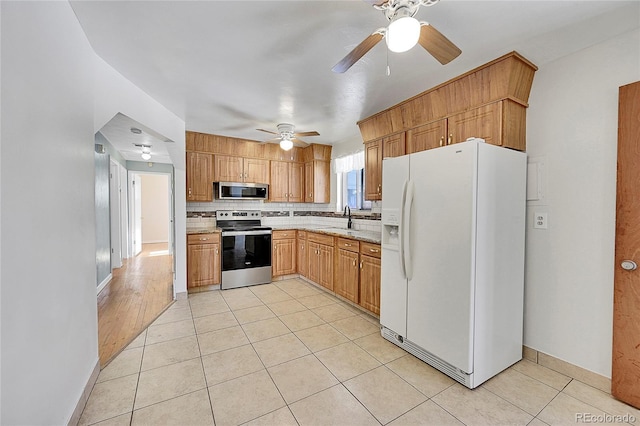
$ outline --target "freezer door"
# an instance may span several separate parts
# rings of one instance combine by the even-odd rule
[[[382,250],[381,259],[381,278],[380,323],[401,336],[406,336],[407,300],[407,281],[402,270],[401,261],[399,239],[401,228],[403,188],[409,177],[409,156],[383,159],[382,239],[381,246]]]
[[[410,239],[407,243],[413,266],[412,278],[408,283],[408,305],[406,338],[438,357],[467,373],[473,373],[473,355],[474,264],[476,191],[475,193],[477,143],[461,143],[417,153],[411,156],[410,178],[414,185],[414,194],[410,218]]]

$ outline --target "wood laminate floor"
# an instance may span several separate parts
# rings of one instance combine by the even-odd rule
[[[172,270],[173,260],[167,249],[167,242],[157,244],[144,244],[141,253],[133,258],[125,259],[121,268],[113,270],[113,277],[111,281],[98,295],[98,331],[100,364],[102,368],[153,322],[172,302]]]

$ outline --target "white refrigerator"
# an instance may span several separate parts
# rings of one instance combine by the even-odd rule
[[[380,319],[382,336],[401,347],[469,388],[474,388],[519,360],[522,354],[524,257],[526,190],[526,154],[484,143],[483,139],[473,139],[464,142],[399,157],[383,159],[381,312]]]

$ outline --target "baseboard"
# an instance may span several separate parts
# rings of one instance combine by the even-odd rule
[[[187,300],[188,298],[188,292],[184,291],[186,292],[178,292],[175,294],[176,300]]]
[[[168,241],[166,240],[161,240],[155,241],[156,240],[152,241],[143,241],[142,244],[152,244],[167,243],[168,245]]]
[[[99,359],[97,359],[93,370],[86,384],[84,389],[67,425],[70,426],[74,426],[78,425],[80,419],[93,387],[97,380],[100,370]]]
[[[611,379],[560,359],[523,345],[523,358],[535,363],[582,382],[607,393],[611,393]]]
[[[112,273],[108,273],[110,274],[98,285],[97,290],[97,294],[99,294],[106,286],[112,279]]]

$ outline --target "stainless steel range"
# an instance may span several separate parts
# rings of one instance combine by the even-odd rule
[[[237,211],[216,211],[217,226],[222,229],[222,266],[221,289],[228,289],[266,283],[271,282],[272,273],[271,254],[271,239],[272,229],[261,225],[261,211]]]

